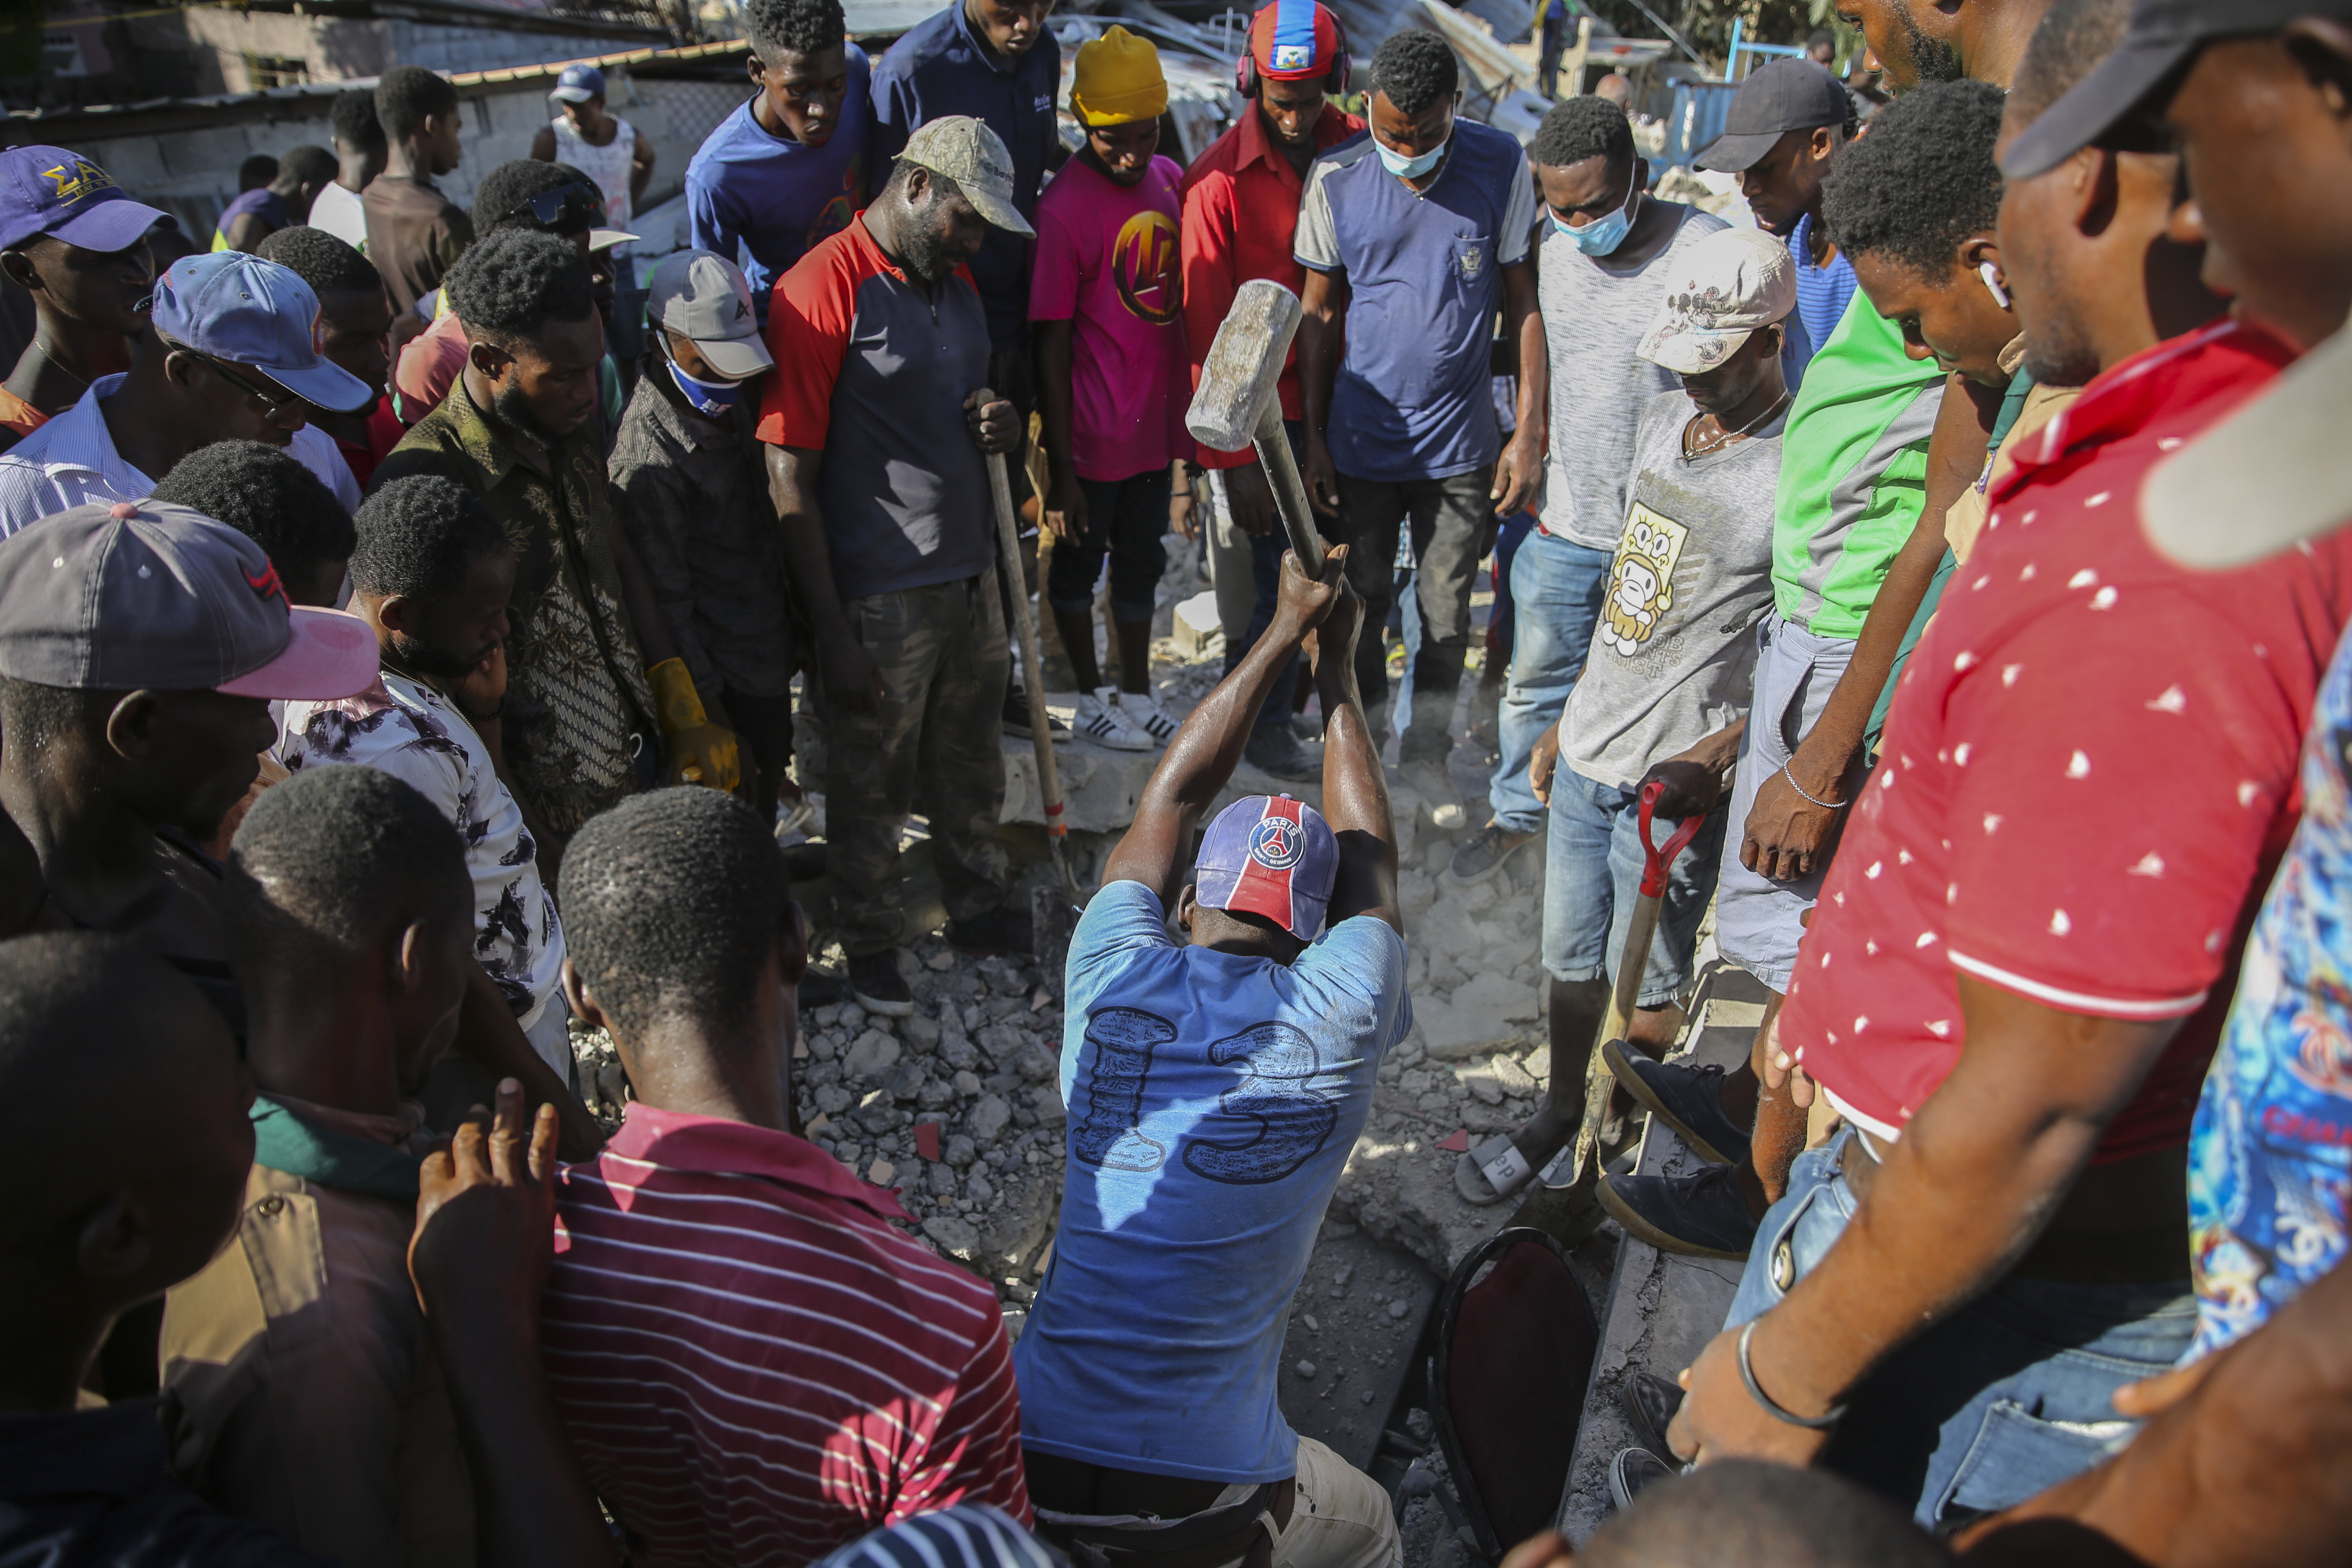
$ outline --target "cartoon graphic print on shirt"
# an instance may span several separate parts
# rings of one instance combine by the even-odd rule
[[[1688,537],[1687,528],[1636,501],[1631,509],[1606,589],[1600,636],[1602,644],[1628,658],[1641,652],[1673,604],[1672,579]]]
[[[1122,225],[1112,247],[1111,264],[1120,301],[1134,316],[1156,325],[1168,325],[1181,315],[1180,240],[1177,228],[1165,215],[1152,209],[1135,213]]]

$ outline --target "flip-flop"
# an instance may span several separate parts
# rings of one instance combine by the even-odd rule
[[[1454,1176],[1458,1194],[1467,1202],[1481,1206],[1499,1203],[1523,1188],[1536,1173],[1507,1134],[1496,1134],[1459,1156]]]

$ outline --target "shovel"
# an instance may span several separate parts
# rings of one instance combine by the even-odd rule
[[[1004,454],[990,453],[986,458],[996,519],[1000,558],[1014,611],[1015,629],[1024,673],[1037,776],[1051,858],[1064,892],[1060,899],[1041,889],[1032,900],[1033,942],[1041,972],[1057,978],[1076,910],[1086,902],[1067,858],[1066,817],[1044,689],[1043,666],[1036,630],[1025,589],[1017,526]],[[976,395],[982,405],[996,401],[994,392],[982,387]]]
[[[1615,1083],[1600,1047],[1608,1041],[1628,1038],[1642,980],[1660,916],[1670,865],[1704,826],[1706,812],[1688,816],[1662,846],[1653,840],[1653,813],[1666,786],[1654,780],[1643,787],[1637,821],[1644,853],[1644,866],[1603,1023],[1588,1053],[1585,1106],[1576,1139],[1540,1171],[1536,1178],[1543,1186],[1557,1190],[1573,1187],[1583,1178],[1593,1157]]]

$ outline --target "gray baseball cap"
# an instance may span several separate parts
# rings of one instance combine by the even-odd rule
[[[982,121],[974,117],[951,115],[928,121],[910,135],[898,159],[953,179],[975,208],[992,226],[1023,237],[1034,237],[1034,230],[1014,205],[1013,165],[1002,139]]]
[[[265,551],[244,534],[186,508],[148,501],[89,504],[39,520],[0,543],[0,676],[58,688],[112,690],[215,690],[238,697],[329,701],[364,691],[377,679],[380,651],[372,627],[354,615],[291,606]]]
[[[670,254],[656,268],[647,286],[647,316],[651,323],[694,342],[712,367],[730,378],[744,379],[772,368],[774,361],[762,342],[751,291],[744,276],[733,263],[710,251],[691,249]]]
[[[1724,132],[1696,154],[1693,163],[1699,169],[1736,174],[1748,169],[1769,153],[1788,131],[1844,125],[1851,112],[1848,90],[1826,68],[1809,59],[1782,58],[1759,67],[1740,84],[1727,110]]]

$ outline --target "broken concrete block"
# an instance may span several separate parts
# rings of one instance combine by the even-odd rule
[[[1431,1058],[1456,1061],[1519,1044],[1516,1027],[1503,1017],[1433,999],[1416,1003],[1414,1030]]]
[[[1189,660],[1200,660],[1213,652],[1212,644],[1222,645],[1223,630],[1213,590],[1207,590],[1178,603],[1172,612],[1171,637],[1182,658]]]
[[[1531,1022],[1538,1017],[1538,994],[1534,986],[1513,982],[1502,975],[1487,972],[1467,981],[1454,991],[1451,999],[1454,1007],[1488,1014],[1506,1020],[1521,1023]]]
[[[1488,1106],[1499,1105],[1504,1097],[1503,1088],[1486,1066],[1455,1068],[1454,1075],[1458,1083],[1480,1101]]]
[[[1497,1054],[1489,1062],[1487,1069],[1507,1094],[1517,1098],[1530,1098],[1537,1092],[1537,1081],[1517,1060],[1507,1054]]]

